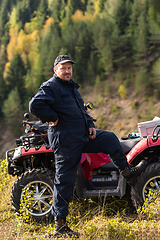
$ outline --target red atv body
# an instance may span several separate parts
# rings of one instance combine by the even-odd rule
[[[14,176],[17,175],[17,179],[12,187],[11,199],[14,210],[19,214],[20,206],[20,202],[26,198],[26,191],[29,192],[29,204],[28,211],[33,218],[38,221],[45,221],[51,218],[51,209],[53,198],[54,174],[54,154],[48,143],[47,132],[48,124],[43,124],[39,121],[31,121],[27,120],[22,122],[26,127],[25,131],[26,135],[22,136],[16,140],[17,147],[6,152],[6,156],[8,173]],[[131,188],[131,197],[134,207],[142,206],[151,190],[156,196],[160,195],[160,145],[159,126],[157,126],[151,136],[141,137],[137,134],[132,134],[119,140],[129,163],[133,167],[137,165],[140,161],[145,160],[147,163],[145,170],[138,176],[134,187]],[[81,197],[104,196],[116,196],[123,197],[127,191],[127,182],[119,172],[109,156],[103,153],[82,153],[81,161],[77,171],[76,187],[75,187],[77,196]]]

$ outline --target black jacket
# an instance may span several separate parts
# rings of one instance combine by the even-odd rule
[[[63,136],[66,136],[66,132],[70,133],[70,137],[74,139],[88,139],[88,129],[91,127],[95,127],[91,117],[87,113],[85,109],[83,100],[80,94],[77,89],[80,87],[71,79],[68,83],[68,81],[61,80],[55,73],[52,78],[42,84],[39,89],[37,93],[31,100],[29,104],[29,109],[31,113],[37,117],[43,122],[50,122],[50,121],[54,122],[59,119],[57,126],[50,128],[49,133],[49,141],[53,148],[55,144],[53,143],[55,139],[54,139],[58,134],[64,135],[61,137],[64,141]]]

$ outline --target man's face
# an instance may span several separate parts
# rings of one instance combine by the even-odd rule
[[[59,64],[54,68],[54,70],[57,76],[63,80],[68,81],[71,79],[72,75],[72,63],[70,62],[65,62],[67,63]]]

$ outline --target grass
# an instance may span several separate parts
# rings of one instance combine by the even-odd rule
[[[114,197],[86,198],[80,199],[75,196],[69,207],[70,213],[67,219],[70,227],[74,230],[79,231],[81,235],[79,240],[95,240],[99,239],[112,240],[131,240],[140,239],[145,240],[160,239],[160,199],[157,200],[148,204],[141,210],[136,213],[133,210],[128,195],[122,198]],[[43,223],[37,223],[30,220],[27,224],[24,219],[16,215],[12,210],[10,200],[10,194],[12,186],[16,178],[9,176],[6,171],[5,164],[5,160],[2,160],[0,167],[0,240],[39,240],[50,239],[49,236],[54,232],[54,224],[52,223],[47,224]]]

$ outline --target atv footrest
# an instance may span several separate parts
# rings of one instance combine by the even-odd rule
[[[120,175],[119,178],[118,185],[116,189],[114,185],[114,187],[110,187],[103,189],[89,190],[85,189],[83,195],[84,193],[84,197],[91,197],[98,196],[96,197],[103,196],[116,196],[123,197],[125,195],[126,191],[126,181],[122,175]]]

